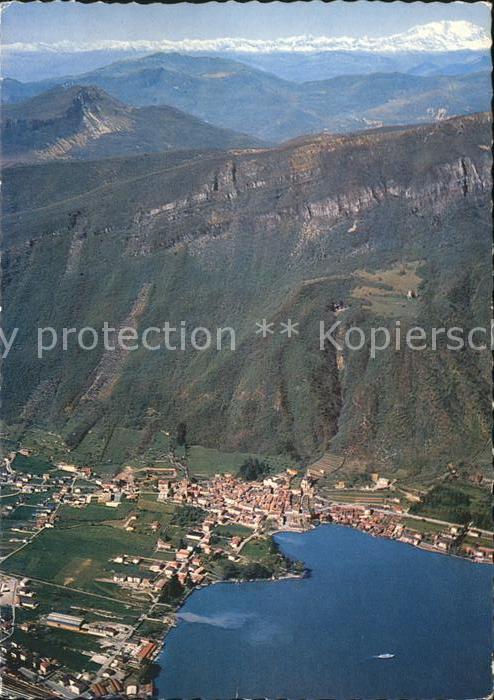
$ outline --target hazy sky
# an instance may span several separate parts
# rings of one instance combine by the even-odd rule
[[[177,5],[106,5],[102,3],[89,5],[58,1],[47,3],[10,3],[2,12],[2,43],[24,42],[53,42],[62,40],[92,43],[107,39],[122,40],[151,40],[168,39],[238,37],[265,39],[302,34],[325,35],[376,36],[401,32],[415,25],[440,20],[468,20],[488,30],[490,25],[490,9],[485,2],[468,3],[458,2],[445,4],[441,3],[370,2],[363,0],[348,2],[342,0],[326,3],[317,0],[287,4],[276,2],[265,4],[254,2],[243,4],[232,2],[222,4],[210,2],[204,5],[181,4]]]

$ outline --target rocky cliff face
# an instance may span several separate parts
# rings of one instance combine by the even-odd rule
[[[329,447],[365,460],[425,469],[477,454],[482,462],[489,434],[489,357],[481,353],[387,351],[372,360],[367,349],[337,353],[331,343],[319,350],[319,324],[341,320],[340,335],[355,322],[367,330],[372,325],[450,324],[470,327],[488,323],[490,290],[490,121],[484,114],[421,127],[299,139],[279,148],[160,156],[86,164],[53,164],[9,169],[6,179],[4,285],[8,325],[21,325],[19,348],[4,365],[5,407],[9,421],[43,422],[62,430],[73,446],[85,441],[90,429],[104,435],[118,425],[166,429],[185,419],[191,441],[234,449],[290,453],[307,461]],[[188,342],[185,350],[149,352],[142,348],[111,357],[100,346],[93,352],[58,348],[38,362],[33,348],[36,325],[101,328],[104,321],[115,327],[181,326],[234,327],[237,350],[196,352]],[[276,332],[265,338],[255,332],[263,318]],[[288,319],[299,324],[292,339],[280,333]],[[407,302],[407,284],[417,286],[417,300]]]
[[[47,160],[65,156],[71,152],[83,148],[91,141],[105,135],[121,131],[128,132],[135,126],[130,110],[104,94],[100,89],[89,87],[53,91],[19,107],[6,107],[2,125],[2,150],[5,156],[24,159]]]
[[[4,162],[48,161],[61,158],[92,159],[155,152],[163,152],[171,149],[210,148],[226,148],[257,143],[254,139],[207,124],[196,118],[169,107],[135,109],[118,101],[96,86],[76,86],[55,88],[17,105],[4,105],[1,126],[2,131],[1,148]]]

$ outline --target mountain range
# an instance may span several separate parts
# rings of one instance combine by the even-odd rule
[[[48,44],[28,42],[3,45],[2,58],[4,75],[27,82],[82,74],[124,59],[133,59],[157,52],[184,53],[194,56],[215,56],[219,58],[231,58],[267,71],[285,79],[298,81],[323,80],[346,74],[364,74],[380,72],[396,72],[428,75],[432,69],[438,73],[460,74],[466,71],[490,69],[490,37],[486,30],[470,22],[452,21],[418,25],[404,32],[390,36],[372,37],[289,36],[271,40],[255,40],[235,37],[209,40],[186,39],[179,41],[124,41],[82,42],[66,41]]]
[[[380,36],[342,36],[312,35],[282,36],[272,39],[256,39],[237,37],[224,37],[207,39],[155,40],[118,40],[108,39],[101,41],[65,41],[49,44],[41,42],[33,42],[6,44],[7,52],[13,50],[28,52],[42,51],[82,53],[95,50],[148,51],[212,52],[235,51],[245,53],[273,53],[291,51],[299,53],[340,50],[397,53],[408,51],[421,52],[438,52],[468,50],[489,50],[491,43],[489,34],[483,27],[465,20],[441,20],[413,26],[401,32]]]
[[[491,69],[491,61],[490,50],[480,51],[463,50],[442,52],[406,51],[397,53],[333,50],[327,51],[299,52],[246,53],[224,52],[224,56],[266,71],[286,80],[305,82],[328,79],[344,75],[367,75],[375,73],[403,73],[424,76],[447,75],[462,75]]]
[[[55,87],[21,104],[5,105],[2,114],[1,146],[4,163],[15,160],[42,160],[67,157],[81,159],[99,158],[182,149],[227,149],[257,145],[255,139],[207,124],[194,117],[167,106],[140,108],[132,108],[111,97],[99,88],[91,86]]]
[[[398,318],[404,331],[411,326],[489,326],[491,226],[491,119],[485,113],[419,126],[370,130],[356,134],[305,136],[277,147],[221,152],[175,152],[81,162],[65,161],[15,166],[4,170],[2,278],[5,334],[19,327],[16,349],[3,365],[3,415],[8,425],[39,426],[61,433],[73,451],[96,463],[105,458],[105,447],[118,427],[140,428],[149,443],[157,432],[186,421],[190,443],[254,452],[290,454],[307,462],[330,449],[387,469],[386,473],[443,473],[450,458],[490,470],[490,361],[487,353],[400,349],[370,356],[367,344],[360,351],[338,350],[327,340],[320,350],[320,321],[328,329],[338,319],[343,333],[355,324],[368,331],[372,324],[394,329]],[[183,351],[107,351],[101,344],[91,353],[70,344],[65,352],[60,344],[40,361],[36,355],[37,327],[101,329],[105,321],[115,328],[179,327],[182,319],[188,328],[234,327],[237,349],[196,351],[188,344]],[[277,331],[263,339],[255,330],[263,318]],[[298,324],[295,338],[278,332],[289,319]],[[416,289],[416,299],[407,300],[408,288]]]
[[[344,75],[332,79],[300,83],[286,80],[239,62],[217,57],[200,57],[169,53],[160,53],[143,58],[121,61],[83,75],[25,84],[6,78],[1,85],[4,102],[16,102],[27,99],[57,86],[89,85],[98,87],[122,102],[137,107],[166,105],[185,112],[218,127],[248,134],[252,137],[270,142],[279,142],[306,133],[355,131],[362,128],[409,123],[428,122],[437,118],[489,109],[490,74],[486,71],[454,76],[423,76],[395,73],[377,73],[370,75]]]

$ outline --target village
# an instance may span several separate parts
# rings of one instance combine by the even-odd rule
[[[115,694],[144,698],[153,696],[153,683],[147,672],[161,651],[167,631],[176,623],[175,610],[194,589],[220,581],[302,575],[304,565],[294,566],[272,548],[271,535],[278,531],[305,531],[320,524],[335,523],[431,551],[468,557],[475,561],[492,563],[493,548],[485,543],[485,533],[470,525],[440,524],[410,515],[395,498],[377,498],[383,491],[393,493],[394,481],[375,473],[369,486],[357,494],[356,500],[342,502],[317,487],[319,475],[312,470],[287,469],[248,481],[233,473],[219,473],[202,479],[190,475],[186,463],[170,455],[168,467],[137,469],[128,466],[111,477],[98,475],[89,467],[62,462],[29,471],[31,451],[23,447],[5,457],[0,474],[2,488],[1,513],[6,520],[0,577],[1,645],[5,688],[21,693],[28,690],[35,697],[87,698]],[[57,532],[69,533],[86,514],[94,529],[111,527],[115,537],[122,537],[97,563],[86,557],[79,566],[69,564],[70,577],[45,579],[42,566],[36,576],[20,575],[14,563],[23,552],[43,541],[50,542]],[[55,639],[60,649],[72,648],[90,665],[67,673],[65,660],[41,652],[42,645],[30,645],[29,639]],[[71,604],[52,606],[45,594],[51,584],[76,597]],[[351,499],[353,491],[340,479],[333,491]],[[81,573],[85,565],[94,567],[94,576],[86,581]],[[126,618],[128,606],[135,606],[134,618]],[[103,599],[112,604],[109,610],[102,610]]]

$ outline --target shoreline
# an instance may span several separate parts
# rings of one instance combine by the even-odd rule
[[[157,648],[150,661],[150,665],[154,664],[162,668],[158,660],[164,650],[167,638],[173,629],[175,629],[180,621],[176,616],[184,606],[189,597],[196,592],[209,587],[221,584],[228,585],[236,585],[254,583],[274,583],[285,580],[292,580],[308,578],[311,574],[311,569],[304,566],[301,572],[290,571],[290,568],[282,575],[277,576],[275,575],[269,578],[249,579],[236,579],[216,580],[206,584],[200,584],[188,590],[180,601],[175,609],[169,612],[175,617],[174,621],[164,633],[161,639],[157,643]],[[276,530],[268,535],[274,540],[274,535],[290,532],[301,534],[315,530],[317,526],[313,526],[306,529],[296,529]],[[290,567],[294,564],[295,560],[290,559],[284,554],[281,555],[290,560]]]
[[[415,549],[419,549],[430,554],[437,554],[463,560],[472,564],[483,565],[489,565],[494,566],[494,562],[484,560],[480,561],[476,561],[470,557],[449,551],[445,551],[432,547],[423,546],[421,543],[417,544],[410,542],[405,542],[395,538],[373,533],[345,523],[331,522],[324,522],[306,530],[301,530],[298,532],[308,532],[315,529],[323,525],[336,525],[354,530],[377,539],[381,539],[395,542],[401,545],[409,546]],[[287,531],[278,531],[274,534],[280,534]]]
[[[151,664],[157,665],[161,671],[162,667],[158,660],[165,648],[166,639],[172,630],[178,626],[177,614],[192,594],[208,587],[220,584],[227,584],[272,583],[287,580],[293,580],[310,578],[312,570],[304,565],[303,569],[300,573],[287,571],[285,574],[268,578],[254,579],[236,579],[218,580],[196,586],[187,591],[176,608],[171,612],[175,617],[174,623],[168,628],[159,642],[156,652],[151,660]],[[408,542],[403,542],[397,539],[372,533],[345,523],[327,522],[321,522],[304,529],[300,528],[276,529],[269,534],[272,539],[277,535],[292,533],[301,535],[315,530],[323,526],[335,525],[360,532],[362,534],[378,539],[387,540],[432,554],[437,554],[463,560],[475,564],[493,565],[493,562],[483,561],[477,562],[468,557],[453,553],[425,547]],[[289,559],[292,565],[296,560]],[[286,554],[282,553],[283,556],[288,558]]]
[[[354,530],[377,539],[382,539],[395,542],[402,545],[407,545],[413,548],[434,554],[438,554],[464,560],[473,564],[488,565],[494,566],[494,562],[484,560],[482,561],[476,561],[470,557],[448,551],[444,551],[433,547],[428,547],[424,546],[420,543],[416,544],[409,542],[404,542],[395,538],[366,531],[352,525],[346,523],[330,522],[321,522],[305,529],[279,529],[272,532],[271,535],[273,537],[278,534],[290,533],[291,532],[301,534],[312,531],[324,525],[336,525]]]

